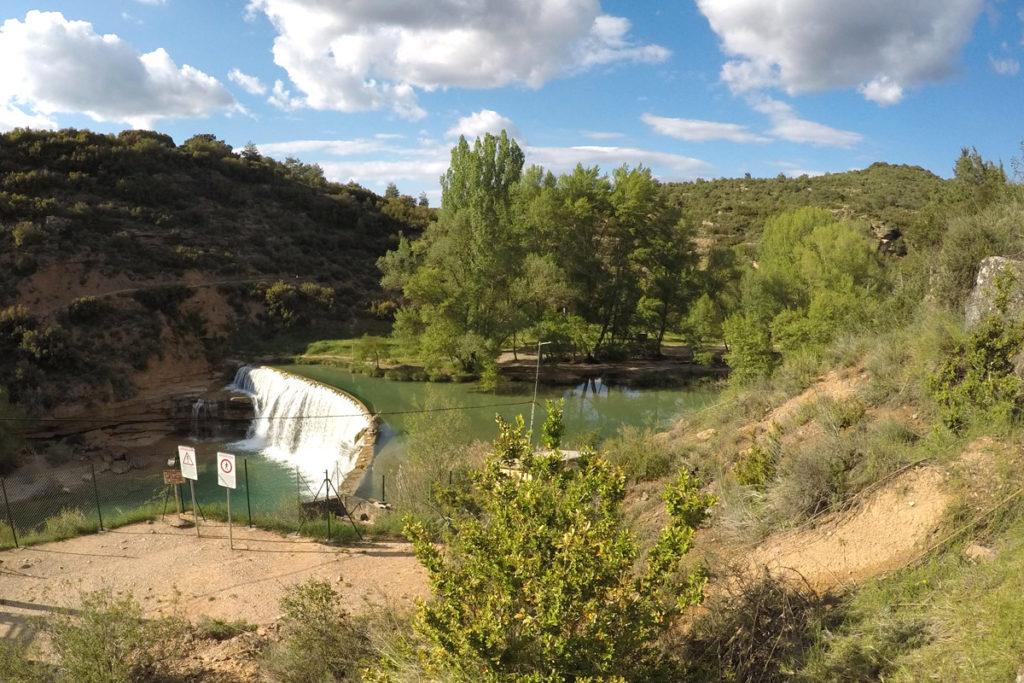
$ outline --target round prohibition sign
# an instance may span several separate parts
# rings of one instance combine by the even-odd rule
[[[232,461],[226,458],[220,459],[220,468],[222,472],[226,474],[230,474],[233,470],[233,466]]]

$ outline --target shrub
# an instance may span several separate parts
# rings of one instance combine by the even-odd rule
[[[77,508],[64,508],[57,515],[46,518],[44,525],[43,535],[50,540],[60,540],[75,537],[87,531],[93,531],[98,524],[91,521]]]
[[[143,619],[141,608],[130,594],[117,598],[107,589],[83,595],[78,613],[56,613],[45,622],[44,627],[48,633],[60,667],[68,679],[80,683],[116,683],[140,680],[153,680],[154,672],[165,659],[159,649],[174,634],[182,629],[181,623],[173,620],[148,621]]]
[[[196,627],[196,633],[197,637],[221,641],[228,640],[243,633],[256,631],[257,625],[242,620],[228,621],[203,615]]]
[[[592,452],[584,452],[574,466],[566,466],[559,453],[533,454],[519,418],[512,425],[499,420],[499,435],[484,467],[473,474],[473,487],[464,495],[444,501],[451,526],[440,549],[422,524],[411,520],[405,531],[430,577],[435,596],[419,608],[414,627],[431,645],[423,655],[431,674],[463,680],[650,680],[660,675],[671,678],[670,665],[657,641],[684,608],[702,601],[705,578],[701,572],[678,572],[697,526],[701,525],[714,498],[699,493],[696,482],[685,471],[664,493],[670,520],[652,550],[642,559],[634,537],[623,526],[621,507],[625,493],[625,475]]]
[[[607,460],[614,466],[622,469],[628,480],[637,482],[657,480],[669,474],[673,470],[678,458],[677,452],[666,440],[658,438],[652,430],[641,430],[633,426],[624,426],[616,436],[606,441],[603,445]]]
[[[69,305],[67,311],[68,319],[72,322],[80,324],[93,324],[101,321],[109,310],[109,306],[103,301],[93,296],[84,296],[76,299]]]
[[[33,223],[29,221],[22,221],[17,224],[12,231],[12,235],[16,246],[20,247],[33,245],[38,243],[42,240],[43,234],[39,228]]]
[[[1010,322],[1000,315],[992,315],[977,325],[965,341],[956,344],[939,368],[928,378],[927,387],[933,398],[945,409],[944,422],[954,432],[961,432],[970,420],[971,413],[978,409],[994,412],[1007,419],[1016,419],[1024,406],[1024,383],[1014,372],[1013,358],[1024,345],[1024,325]]]
[[[292,587],[280,601],[283,612],[283,640],[268,650],[264,661],[273,680],[285,683],[306,683],[310,681],[329,681],[354,680],[358,671],[357,664],[366,651],[365,637],[360,634],[353,621],[340,606],[340,596],[327,581],[310,579],[306,582]]]

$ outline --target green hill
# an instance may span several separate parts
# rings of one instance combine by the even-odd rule
[[[308,329],[347,331],[380,325],[368,311],[380,292],[375,260],[396,243],[398,232],[417,233],[429,219],[429,210],[404,197],[385,199],[355,184],[343,185],[326,182],[319,167],[261,157],[251,146],[238,154],[211,135],[198,135],[177,146],[169,136],[148,131],[127,131],[115,136],[76,130],[50,132],[19,129],[0,136],[0,350],[0,385],[7,388],[13,400],[32,414],[130,399],[144,387],[146,370],[163,359],[198,362],[180,372],[199,371],[232,352],[269,343],[282,334],[297,335]]]

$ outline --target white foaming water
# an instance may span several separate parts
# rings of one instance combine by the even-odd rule
[[[325,470],[336,487],[354,467],[361,448],[362,435],[369,432],[370,421],[363,407],[349,397],[326,386],[268,368],[245,366],[239,369],[229,389],[252,397],[255,417],[244,441],[237,444],[242,449],[261,452],[269,458],[298,467],[307,482],[323,481]]]

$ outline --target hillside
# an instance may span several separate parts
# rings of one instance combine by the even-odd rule
[[[410,198],[384,199],[358,186],[327,183],[318,167],[262,157],[251,147],[239,154],[210,135],[198,135],[177,146],[169,136],[147,131],[126,131],[117,136],[74,130],[51,132],[18,130],[0,136],[0,349],[0,384],[29,415],[151,414],[160,395],[202,387],[223,372],[220,361],[230,354],[270,344],[281,335],[302,337],[311,328],[344,332],[380,325],[369,312],[380,291],[375,260],[396,243],[398,232],[417,233],[429,219],[429,209],[415,206]],[[61,431],[80,431],[88,425],[69,425]]]
[[[839,218],[860,221],[886,230],[896,229],[905,234],[928,229],[932,214],[939,206],[952,203],[956,196],[956,185],[920,167],[877,162],[864,169],[811,177],[746,178],[703,180],[668,185],[673,201],[690,212],[699,223],[703,235],[720,243],[732,244],[756,241],[765,220],[778,214],[808,206],[827,209]]]

